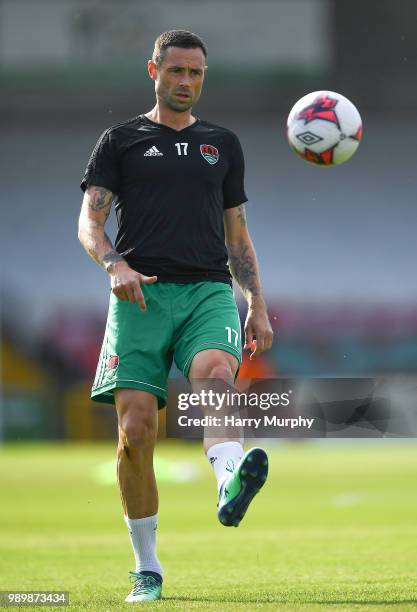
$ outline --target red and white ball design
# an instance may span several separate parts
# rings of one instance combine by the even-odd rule
[[[329,91],[317,91],[304,96],[293,106],[287,121],[287,133],[290,146],[302,159],[315,164],[328,166],[341,164],[348,160],[356,151],[362,138],[362,120],[357,108],[345,97],[335,92]]]

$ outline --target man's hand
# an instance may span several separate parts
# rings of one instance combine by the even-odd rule
[[[157,280],[157,276],[149,277],[135,271],[124,261],[118,261],[108,266],[107,270],[110,276],[111,287],[113,292],[119,299],[138,304],[141,310],[145,311],[147,307],[141,288],[141,284],[154,284]]]
[[[273,332],[264,302],[262,301],[249,306],[245,324],[245,340],[244,349],[251,350],[250,359],[251,360],[271,348],[273,341]]]

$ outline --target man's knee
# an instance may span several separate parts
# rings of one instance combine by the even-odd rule
[[[129,398],[128,400],[118,397],[116,403],[118,415],[119,435],[119,441],[121,446],[126,449],[128,454],[145,450],[152,450],[155,444],[157,433],[157,410],[156,406],[147,402],[141,402],[136,399],[133,401]]]
[[[201,379],[214,379],[232,384],[234,380],[234,373],[235,371],[231,364],[224,360],[211,360],[195,369],[192,378]]]
[[[125,449],[127,449],[130,453],[145,450],[153,449],[156,438],[156,429],[152,423],[145,419],[130,418],[126,417],[119,425],[119,433],[120,441]]]
[[[233,382],[235,374],[237,370],[238,364],[237,358],[230,354],[220,350],[214,349],[207,349],[209,350],[199,352],[194,358],[190,370],[189,378],[213,378],[229,382]]]
[[[217,363],[210,364],[207,370],[207,378],[212,378],[220,380],[228,381],[229,382],[234,380],[234,374],[232,370],[231,365],[227,362],[221,361]]]

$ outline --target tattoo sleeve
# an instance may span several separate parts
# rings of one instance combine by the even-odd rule
[[[251,239],[248,233],[246,220],[245,205],[241,204],[230,211],[226,220],[226,241],[229,258],[229,266],[232,274],[239,285],[248,302],[258,297],[262,298],[259,270],[255,250]]]
[[[123,257],[116,251],[110,239],[104,230],[104,226],[109,216],[114,195],[113,193],[104,188],[95,186],[90,186],[87,190],[84,197],[79,220],[79,238],[88,254],[102,267],[106,270],[112,264],[119,261],[123,261]]]
[[[242,242],[242,244],[228,245],[229,261],[229,265],[233,276],[237,281],[245,296],[248,299],[261,295],[260,283],[258,266],[255,251],[251,242]]]
[[[246,221],[245,205],[243,204],[237,207],[238,218],[242,227],[246,227],[247,224]]]

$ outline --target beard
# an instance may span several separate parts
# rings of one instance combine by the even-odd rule
[[[166,97],[164,101],[166,106],[177,113],[183,113],[191,109],[195,101],[191,98],[182,102],[171,97]]]
[[[200,97],[200,92],[195,97],[191,96],[191,97],[187,99],[182,101],[174,97],[175,93],[169,93],[165,91],[157,94],[163,104],[171,110],[178,113],[185,112],[189,110],[193,107]]]
[[[164,101],[165,105],[172,110],[176,112],[183,112],[187,111],[192,108],[194,102],[191,98],[182,102],[176,100],[172,98],[165,98]]]

